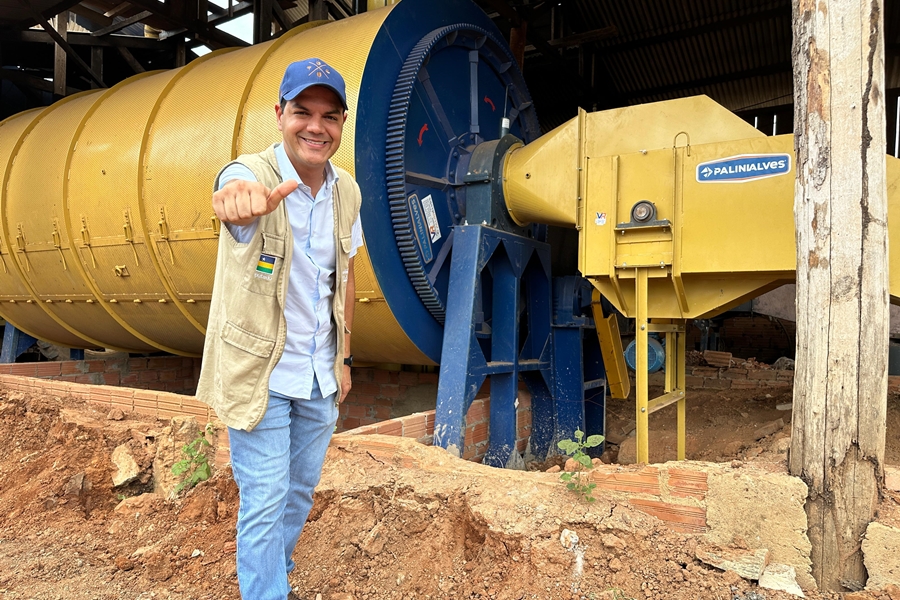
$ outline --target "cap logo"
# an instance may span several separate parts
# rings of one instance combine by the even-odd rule
[[[314,75],[318,78],[325,76],[325,78],[329,78],[331,72],[326,64],[318,60],[314,65],[307,65],[307,69],[309,72],[309,77]]]

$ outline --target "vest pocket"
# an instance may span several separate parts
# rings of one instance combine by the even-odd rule
[[[266,232],[262,232],[262,248],[254,264],[251,259],[246,271],[242,275],[242,287],[248,291],[260,295],[272,297],[276,297],[278,277],[284,263],[285,247],[285,241],[283,237],[274,236]]]
[[[250,332],[243,329],[227,320],[220,334],[223,342],[248,353],[261,358],[266,358],[270,357],[275,345],[275,340],[266,338]]]
[[[352,234],[350,235],[340,237],[341,248],[344,254],[349,254],[351,250],[352,246]]]

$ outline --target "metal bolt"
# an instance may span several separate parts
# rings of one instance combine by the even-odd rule
[[[645,413],[646,411],[646,407],[642,407],[641,410],[642,413]]]

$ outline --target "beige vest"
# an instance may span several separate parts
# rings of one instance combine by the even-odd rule
[[[272,213],[259,218],[256,232],[247,244],[238,243],[225,226],[220,229],[217,263],[197,394],[197,398],[211,406],[222,421],[231,428],[251,430],[260,422],[267,408],[269,378],[285,347],[286,322],[283,314],[294,239],[283,201]],[[350,174],[335,166],[339,179],[334,188],[334,224],[336,263],[333,311],[337,350],[334,367],[339,393],[343,371],[344,337],[340,332],[350,333],[343,321],[349,256],[352,245],[352,226],[359,213],[361,198],[359,187]],[[262,184],[271,189],[282,182],[273,146],[258,154],[242,155],[235,161],[248,167]],[[276,257],[271,277],[256,270],[261,253]],[[216,177],[216,190],[221,172]]]

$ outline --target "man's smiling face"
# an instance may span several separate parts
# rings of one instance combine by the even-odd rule
[[[301,178],[323,168],[340,146],[343,125],[347,116],[339,97],[332,89],[316,84],[306,89],[293,99],[285,103],[284,108],[280,105],[275,105],[278,127],[282,133],[286,154]]]

